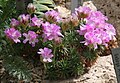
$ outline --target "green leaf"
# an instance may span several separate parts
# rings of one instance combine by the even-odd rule
[[[36,2],[40,4],[44,4],[49,5],[54,3],[50,0],[40,0]]]
[[[0,53],[2,51],[2,47],[0,47]]]
[[[31,74],[27,67],[27,63],[26,65],[27,62],[22,59],[22,58],[18,56],[8,55],[9,56],[4,56],[3,63],[3,65],[7,72],[8,70],[9,74],[13,75],[13,76],[18,78],[20,80],[25,80],[29,81],[31,78]]]
[[[48,5],[48,7],[53,8],[56,6],[53,4],[50,5]]]
[[[36,12],[34,13],[38,15],[38,17],[43,17],[44,15],[44,13],[42,12]]]
[[[86,49],[87,50],[83,52],[83,54],[85,57],[86,58],[90,60],[94,60],[96,56],[96,53],[94,51]]]
[[[45,5],[39,4],[35,4],[35,5],[37,9],[37,11],[46,11],[50,9]]]
[[[4,40],[1,40],[1,42],[5,45],[8,43]]]
[[[35,5],[36,9],[35,15],[36,13],[38,16],[39,17],[43,17],[44,13],[49,10],[52,10],[55,6],[54,2],[52,1],[54,0],[33,0],[33,4]],[[43,13],[42,14],[42,12],[43,12]]]
[[[44,14],[43,12],[35,12],[35,14],[41,15],[45,15]]]

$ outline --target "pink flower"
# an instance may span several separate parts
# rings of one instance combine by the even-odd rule
[[[102,44],[102,40],[101,39],[98,35],[97,33],[90,31],[92,32],[88,32],[84,35],[85,39],[85,45],[93,44],[95,50],[96,48],[97,50],[97,44]]]
[[[16,28],[11,28],[7,29],[4,31],[7,37],[11,39],[16,43],[21,42],[18,38],[22,37],[21,36],[21,33],[17,30],[14,29]]]
[[[81,35],[83,35],[87,32],[92,31],[96,28],[94,24],[92,23],[90,24],[88,24],[80,26],[80,30],[77,30],[77,32]]]
[[[39,55],[40,53],[43,58],[43,61],[46,62],[52,62],[52,59],[51,59],[53,56],[52,52],[51,54],[52,50],[51,49],[44,47],[44,49],[39,49],[40,52],[37,52]]]
[[[92,11],[89,7],[85,7],[84,5],[84,7],[80,6],[79,8],[75,8],[75,13],[78,17],[79,19],[82,18],[87,18],[88,16]]]
[[[105,28],[107,34],[109,35],[110,39],[111,41],[116,34],[116,31],[114,27],[113,26],[113,25],[106,23]]]
[[[33,31],[28,31],[28,34],[24,33],[23,34],[24,37],[25,35],[26,39],[22,42],[25,43],[28,41],[30,42],[28,43],[32,45],[32,47],[34,47],[36,42],[38,42],[37,36],[39,36]]]
[[[42,23],[42,21],[35,16],[36,17],[31,18],[31,21],[30,26],[36,27],[40,27],[40,26]]]
[[[13,18],[12,20],[11,18],[11,24],[10,22],[11,26],[11,27],[15,27],[19,25],[19,21]]]
[[[43,24],[43,35],[44,41],[48,40],[52,40],[58,38],[60,36],[65,37],[61,34],[60,30],[60,27],[59,26],[55,24],[51,24],[47,22]]]
[[[92,11],[87,18],[87,23],[92,23],[93,22],[97,24],[98,23],[103,23],[109,19],[105,16],[99,11]]]

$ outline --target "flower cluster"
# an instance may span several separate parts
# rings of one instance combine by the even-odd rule
[[[44,47],[44,49],[39,49],[40,52],[37,53],[43,57],[43,61],[46,62],[52,62],[52,60],[51,58],[53,57],[52,50],[54,46],[58,44],[60,45],[62,44],[62,38],[64,37],[62,34],[62,33],[66,36],[70,33],[74,34],[78,36],[76,36],[75,40],[79,42],[79,39],[77,39],[80,34],[81,37],[81,35],[83,36],[85,40],[80,42],[83,43],[88,46],[90,46],[89,45],[94,47],[94,49],[98,49],[98,45],[103,45],[107,46],[107,43],[111,40],[113,40],[116,34],[115,28],[110,24],[106,22],[108,20],[106,16],[105,16],[99,11],[94,11],[87,7],[80,7],[75,9],[75,13],[68,17],[69,18],[64,18],[64,19],[60,17],[59,13],[53,10],[46,12],[44,16],[46,17],[44,18],[37,18],[37,16],[31,16],[31,15],[35,10],[34,6],[31,3],[29,6],[30,9],[29,9],[31,13],[26,15],[24,14],[20,15],[17,20],[13,18],[11,21],[10,26],[11,24],[11,28],[5,30],[5,33],[8,38],[12,40],[16,43],[21,42],[20,38],[22,39],[24,44],[23,45],[27,43],[28,42],[34,48],[37,42],[38,44],[40,38],[40,40],[40,41],[44,41],[42,45],[41,43],[41,47]],[[47,46],[46,42],[49,42],[51,43],[51,49],[47,48]],[[80,27],[79,30],[77,30],[78,33],[76,34],[76,28],[77,28]],[[68,39],[63,39],[65,41]],[[61,32],[61,28],[62,26],[62,30]],[[69,38],[70,37],[66,37],[65,38]],[[50,42],[51,41],[55,41],[54,42]],[[77,35],[78,34],[79,32],[79,35]],[[41,37],[39,38],[37,37]],[[70,41],[69,43],[71,43]]]
[[[9,39],[14,41],[16,43],[21,43],[22,39],[23,40],[23,44],[26,44],[27,42],[31,45],[33,46],[31,47],[35,47],[36,43],[40,42],[39,41],[38,37],[41,37],[41,39],[44,39],[42,40],[47,42],[47,40],[53,41],[51,40],[53,40],[57,43],[63,42],[62,41],[61,37],[63,37],[63,36],[60,31],[61,28],[59,28],[61,27],[55,24],[50,24],[50,23],[45,21],[45,22],[41,19],[43,18],[37,18],[37,16],[31,17],[28,13],[27,15],[23,14],[19,16],[17,21],[15,18],[11,19],[11,24],[10,22],[11,28],[9,28],[4,31],[6,35]],[[44,58],[43,61],[45,62],[49,62],[53,61],[51,59],[53,56],[53,54],[51,54],[52,50],[45,47],[44,49],[40,49],[38,53],[38,54],[42,54],[40,55]],[[54,11],[50,11],[49,11],[45,14],[48,15],[52,15],[53,18],[54,16],[54,20],[58,20],[57,21],[61,18],[58,17],[58,13]],[[43,33],[39,34],[36,32],[38,32],[40,31]],[[55,14],[53,16],[52,12]],[[21,39],[21,40],[19,39],[20,37]]]
[[[86,40],[81,43],[85,43],[85,45],[91,45],[91,43],[94,47],[94,49],[97,49],[97,45],[103,45],[107,46],[107,44],[109,41],[114,39],[114,37],[116,34],[115,28],[110,24],[106,22],[108,20],[106,16],[105,16],[99,11],[93,11],[88,8],[84,8],[84,6],[82,10],[79,10],[79,8],[77,9],[76,10],[77,14],[81,14],[80,13],[81,11],[83,14],[87,14],[87,17],[85,19],[85,24],[83,24],[80,26],[80,30],[76,30],[80,33],[79,34],[84,36],[85,39]],[[86,11],[86,12],[84,11],[85,9]],[[79,11],[79,13],[77,12]],[[81,9],[81,6],[80,8]]]
[[[32,27],[37,26],[35,27],[40,27],[40,26],[42,23],[42,21],[35,16],[32,18],[30,18],[30,15],[26,14],[28,15],[23,14],[19,16],[17,21],[15,18],[11,19],[11,24],[10,22],[11,27],[14,27],[12,28],[6,29],[5,32],[6,36],[10,39],[11,39],[16,43],[21,42],[19,38],[22,37],[22,32],[20,34],[19,28],[20,30],[23,28],[24,28],[25,32],[26,32],[26,29],[24,27]],[[38,34],[37,34],[33,31],[29,30],[27,35],[27,33],[25,33],[23,33],[23,36],[27,39],[23,40],[24,45],[26,43],[27,43],[28,40],[29,42],[29,44],[31,44],[33,48],[35,46],[35,42],[36,44],[38,41],[37,37],[38,39]],[[21,28],[20,27],[22,24],[22,28],[20,29]],[[17,28],[18,30],[16,30]]]
[[[55,24],[51,24],[48,22],[47,22],[42,25],[43,27],[43,35],[42,35],[44,39],[44,41],[49,40],[53,40],[54,38],[54,40],[60,36],[65,37],[61,34],[60,29],[60,27],[59,26]]]
[[[25,43],[26,43],[28,40],[30,45],[31,44],[33,48],[35,45],[35,43],[39,42],[38,41],[37,37],[39,36],[33,31],[28,31],[28,35],[27,33],[23,33],[23,37],[24,36],[27,38],[22,42]]]
[[[21,37],[21,33],[17,30],[14,28],[10,28],[8,29],[7,29],[4,31],[6,35],[9,39],[12,39],[15,43],[22,42],[18,39]]]

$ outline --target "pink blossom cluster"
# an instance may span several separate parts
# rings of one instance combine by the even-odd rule
[[[25,44],[28,42],[33,47],[39,42],[38,37],[38,36],[42,36],[40,37],[44,39],[43,40],[44,42],[48,41],[52,41],[53,40],[57,44],[62,42],[62,37],[64,37],[61,32],[61,27],[56,24],[58,24],[60,23],[52,24],[51,23],[62,21],[60,17],[59,13],[53,10],[46,12],[45,15],[46,20],[50,22],[48,22],[44,21],[38,18],[36,17],[38,16],[31,17],[31,16],[27,14],[28,15],[23,14],[19,16],[18,20],[14,19],[14,18],[12,19],[10,24],[11,26],[11,28],[5,30],[5,33],[8,38],[12,40],[16,43],[21,42],[21,41],[19,38],[23,39],[23,43]],[[94,11],[87,7],[83,7],[79,6],[81,7],[75,9],[75,13],[69,18],[70,22],[68,22],[68,25],[76,27],[80,25],[80,27],[77,31],[79,34],[80,35],[84,36],[85,41],[82,41],[80,42],[85,44],[83,45],[92,46],[96,49],[98,48],[98,45],[103,45],[107,46],[109,41],[114,39],[116,34],[116,31],[114,27],[110,24],[106,22],[108,19],[107,17],[103,15],[100,11]],[[39,49],[39,52],[36,52],[42,56],[44,62],[52,62],[52,60],[51,58],[53,57],[52,50],[46,47],[42,48],[44,49]],[[39,35],[32,29],[31,31],[31,27],[34,27],[35,29],[36,30],[41,32],[41,35]],[[23,35],[24,39],[20,37],[22,37]],[[67,28],[66,25],[65,28]],[[37,28],[35,28],[36,26]],[[72,29],[74,29],[73,27]],[[22,29],[23,28],[25,29]],[[23,32],[20,32],[21,31]]]
[[[39,42],[38,37],[39,35],[33,31],[31,30],[26,30],[30,28],[28,27],[38,27],[38,29],[41,27],[40,31],[41,29],[43,32],[42,36],[44,40],[45,41],[49,40],[53,40],[57,42],[57,43],[60,42],[61,42],[61,40],[60,36],[62,36],[63,38],[63,36],[60,31],[61,28],[59,28],[61,27],[55,24],[50,24],[49,22],[45,22],[45,23],[40,19],[36,17],[38,16],[35,16],[31,18],[30,15],[26,14],[28,15],[23,14],[19,16],[18,19],[19,20],[13,19],[15,18],[12,19],[10,24],[11,26],[11,28],[9,28],[4,31],[7,37],[12,40],[16,43],[20,42],[19,43],[22,41],[19,38],[23,39],[23,43],[26,44],[27,42],[32,45],[33,48],[37,42],[38,43]],[[52,52],[51,54],[52,50],[50,49],[45,47],[44,49],[39,49],[40,52],[38,52],[39,55],[40,53],[43,58],[43,61],[46,62],[52,62],[52,59],[51,59],[53,56]],[[59,19],[57,15],[57,12],[53,11],[50,12],[53,12],[55,15],[52,16],[55,17],[56,20],[60,20]],[[53,14],[49,12],[50,16],[51,15]],[[20,37],[22,37],[23,35],[24,39]],[[42,24],[42,28],[41,26]],[[21,31],[23,32],[20,32]]]
[[[55,24],[51,24],[48,22],[42,24],[43,28],[43,35],[42,35],[44,39],[44,41],[49,40],[54,40],[58,38],[60,37],[58,36],[65,37],[61,34],[60,29],[60,27],[59,26]]]
[[[81,42],[84,43],[86,45],[93,45],[95,50],[96,49],[98,48],[97,45],[103,45],[107,46],[107,43],[111,40],[113,40],[116,34],[115,28],[110,24],[106,22],[108,20],[106,16],[105,16],[99,11],[93,11],[88,8],[84,7],[83,8],[81,7],[77,9],[76,8],[76,12],[80,12],[84,13],[88,15],[84,20],[85,20],[85,24],[83,24],[81,25],[79,30],[76,31],[80,33],[79,34],[84,36],[85,40],[86,41]],[[86,8],[87,9],[89,9],[88,13],[87,11]],[[81,9],[83,10],[78,10]]]
[[[27,38],[22,42],[25,43],[26,43],[28,40],[30,45],[31,44],[33,48],[35,45],[35,43],[39,42],[38,41],[37,37],[39,36],[33,31],[28,31],[28,35],[27,33],[23,33],[23,36]]]
[[[13,19],[11,20],[11,24],[13,28],[14,26],[21,25],[23,26],[23,29],[25,26],[30,26],[30,27],[38,27],[38,29],[42,23],[42,20],[41,19],[37,18],[37,16],[35,16],[31,18],[29,14],[26,15],[25,14],[23,14],[18,17],[18,20]],[[15,25],[13,26],[13,25]],[[18,21],[19,20],[19,21]]]
[[[22,36],[20,32],[14,28],[9,28],[4,31],[6,35],[9,39],[11,39],[16,43],[21,42],[19,38]],[[35,43],[39,42],[38,41],[37,37],[39,36],[33,31],[28,31],[28,35],[27,33],[23,33],[23,37],[24,36],[27,38],[22,42],[25,43],[26,43],[28,40],[30,45],[31,44],[33,48],[35,45]]]
[[[7,29],[4,31],[6,35],[9,39],[11,39],[16,43],[21,42],[19,38],[21,37],[21,33],[17,30],[14,28],[10,28],[8,29]]]
[[[26,14],[28,15],[23,14],[19,16],[17,21],[15,18],[12,18],[11,20],[11,24],[10,22],[11,28],[5,30],[5,33],[8,38],[13,40],[15,43],[20,42],[19,38],[20,38],[22,34],[17,30],[15,29],[19,29],[18,26],[19,28],[22,24],[22,28],[27,27],[25,26],[30,27],[40,27],[42,23],[41,19],[40,19],[35,16],[32,18],[31,19],[30,15]],[[22,42],[25,43],[26,43],[28,40],[30,45],[31,44],[33,48],[35,45],[35,43],[39,42],[38,41],[37,37],[39,36],[33,31],[28,31],[28,35],[27,33],[23,33],[23,35],[26,39]]]

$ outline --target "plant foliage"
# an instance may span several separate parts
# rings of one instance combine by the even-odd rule
[[[39,17],[43,16],[45,12],[54,8],[55,6],[54,2],[51,0],[33,0],[33,4],[35,5],[36,9],[36,10],[35,14],[39,15]]]

